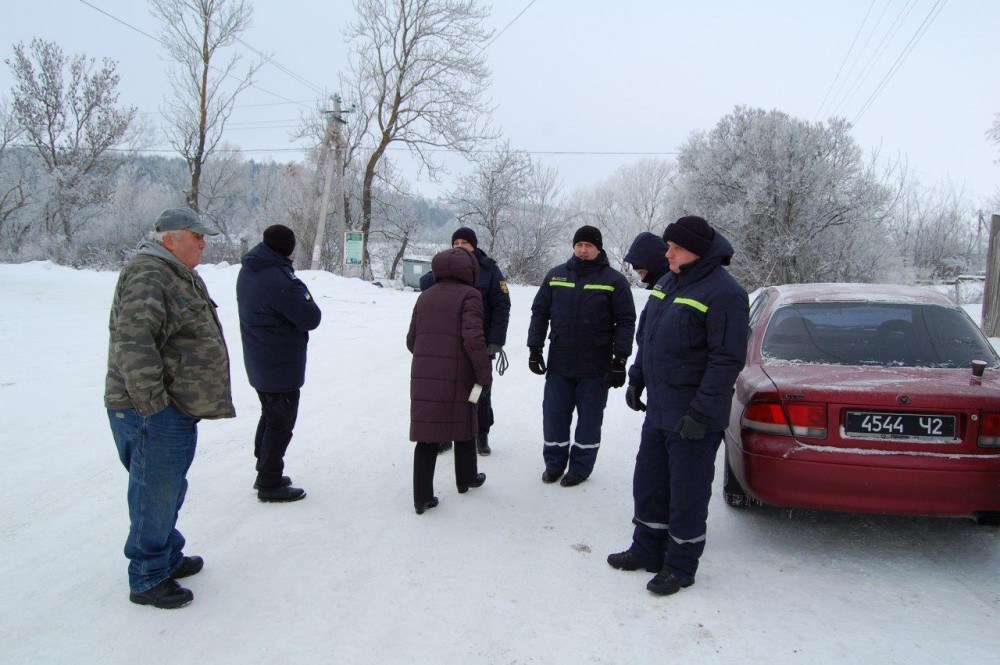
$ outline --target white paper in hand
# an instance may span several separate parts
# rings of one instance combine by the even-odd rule
[[[479,399],[482,392],[483,386],[479,384],[475,384],[469,395],[468,400],[470,403],[477,404]]]

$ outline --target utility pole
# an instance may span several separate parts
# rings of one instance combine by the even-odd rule
[[[982,328],[987,337],[1000,337],[1000,215],[994,213],[991,217],[986,265],[986,280],[983,303],[982,318]]]
[[[324,138],[325,161],[326,167],[320,213],[310,266],[311,270],[319,270],[321,266],[321,256],[326,234],[326,223],[331,185],[336,182],[334,189],[334,231],[337,244],[340,249],[337,257],[333,257],[334,269],[335,274],[341,274],[343,269],[343,244],[344,218],[343,181],[343,141],[340,127],[347,122],[342,118],[341,99],[336,93],[333,97],[333,110],[325,112],[328,117],[326,132]]]

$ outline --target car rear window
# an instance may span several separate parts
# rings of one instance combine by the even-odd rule
[[[873,303],[810,303],[785,306],[776,311],[768,324],[763,343],[762,354],[768,358],[792,361],[829,364],[968,368],[972,360],[983,360],[993,367],[1000,365],[1000,360],[981,331],[961,310],[934,305]]]

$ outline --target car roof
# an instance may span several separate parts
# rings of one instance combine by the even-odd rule
[[[816,302],[874,302],[936,305],[954,308],[958,306],[947,295],[928,287],[892,284],[842,283],[781,284],[769,288],[777,293],[776,305]]]

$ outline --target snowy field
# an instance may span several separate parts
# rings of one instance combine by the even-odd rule
[[[323,323],[313,335],[298,427],[286,458],[286,472],[309,493],[305,501],[288,505],[258,503],[253,490],[252,440],[260,405],[243,372],[235,299],[236,266],[204,266],[199,269],[218,303],[231,354],[237,419],[201,423],[199,446],[179,527],[188,539],[188,553],[206,557],[205,570],[183,582],[196,593],[194,604],[168,612],[129,603],[123,543],[127,532],[126,473],[118,461],[102,403],[109,305],[117,275],[37,264],[0,265],[0,439],[6,460],[0,490],[0,663],[501,663],[996,663],[1000,657],[1000,531],[961,520],[869,516],[769,509],[738,512],[723,505],[716,486],[710,511],[708,545],[695,586],[665,599],[644,590],[650,574],[611,570],[604,558],[631,542],[631,474],[642,418],[625,407],[623,390],[612,391],[605,419],[603,446],[592,479],[575,489],[541,483],[541,378],[529,373],[524,343],[534,288],[514,287],[508,352],[511,367],[495,384],[493,455],[479,460],[489,479],[483,488],[457,495],[450,453],[440,458],[435,486],[442,505],[417,517],[411,499],[412,446],[407,439],[409,358],[404,339],[416,293],[387,290],[321,273],[300,272],[324,311]]]

